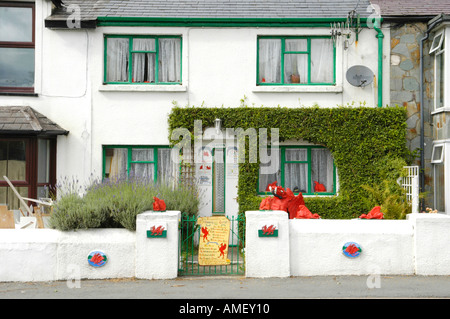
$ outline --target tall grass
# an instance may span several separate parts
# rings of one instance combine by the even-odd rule
[[[153,209],[153,196],[165,200],[167,210],[177,210],[195,216],[198,212],[199,199],[196,186],[191,185],[187,186],[180,184],[173,186],[166,184],[156,184],[151,181],[140,178],[122,178],[112,180],[94,181],[84,190],[84,194],[80,196],[80,187],[75,186],[65,187],[61,186],[62,193],[56,201],[52,216],[49,222],[50,227],[64,231],[69,230],[93,228],[124,228],[135,231],[136,227],[136,216],[141,213]]]

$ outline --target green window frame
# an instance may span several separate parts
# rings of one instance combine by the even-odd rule
[[[111,151],[114,151],[115,149],[119,149],[123,150],[126,155],[122,154],[126,160],[126,170],[125,174],[127,178],[130,177],[133,167],[132,169],[133,164],[153,164],[153,180],[155,183],[161,180],[159,162],[159,158],[160,150],[170,150],[172,147],[165,145],[151,146],[153,145],[104,145],[103,149],[102,162],[103,160],[102,169],[102,175],[103,179],[109,178],[109,175],[111,171],[111,163],[107,163],[107,159],[108,160],[112,161]],[[143,159],[141,160],[133,159],[133,151],[138,151],[141,150],[153,150],[153,159]]]
[[[336,176],[337,178],[336,168],[331,153],[329,153],[332,163],[331,172],[327,176],[327,181],[329,177],[333,180],[327,182],[332,185],[325,190],[327,191],[317,192],[314,190],[313,171],[314,164],[313,163],[313,154],[314,150],[328,150],[324,147],[320,146],[299,146],[295,145],[293,146],[280,146],[279,151],[280,157],[278,158],[277,185],[286,189],[288,187],[296,194],[301,193],[304,195],[330,195],[328,196],[336,195]],[[291,164],[300,166],[306,173],[306,189],[295,190],[293,186],[288,184],[289,177],[286,175],[288,172],[287,166]],[[260,169],[258,181],[257,192],[260,195],[270,195],[271,193],[265,190],[266,186],[275,180],[265,181],[261,176],[261,171]],[[288,160],[287,157],[287,152],[291,150],[302,150],[304,155],[303,158],[292,159]],[[319,180],[318,182],[323,182]]]
[[[256,81],[258,86],[283,85],[296,85],[300,86],[311,85],[320,85],[327,86],[336,85],[336,48],[331,36],[258,36],[257,53],[257,70]],[[332,56],[331,59],[324,59],[329,63],[324,65],[322,71],[331,68],[331,81],[319,80],[317,75],[317,71],[320,66],[316,66],[313,56],[317,56],[316,48],[312,46],[312,42],[316,40],[325,40],[329,40],[329,46],[332,46],[332,52],[328,52],[329,57]],[[262,48],[262,41],[267,40],[278,41],[280,42],[277,48],[273,49],[275,55],[268,61],[262,56],[266,53]],[[295,80],[285,74],[289,70],[285,68],[296,63],[302,63],[306,66],[307,70],[303,70],[303,76],[299,74],[293,74],[290,76],[300,76]],[[266,81],[264,74],[264,63],[267,63],[271,66],[278,63],[275,80],[270,81]],[[301,48],[294,49],[290,48],[294,42],[303,43]],[[302,62],[295,61],[294,56],[298,58],[304,58]],[[279,53],[279,60],[275,57]]]
[[[182,84],[182,37],[178,35],[104,35],[104,84],[148,85],[178,85]],[[109,67],[108,62],[109,58],[108,49],[108,40],[121,39],[128,41],[125,49],[127,52],[123,56],[123,60],[122,64],[115,67],[120,69],[124,77],[126,71],[126,80],[113,80],[109,79]],[[150,80],[147,76],[147,81],[134,80],[134,63],[138,61],[138,56],[146,58],[143,60],[144,69],[143,73],[152,73],[154,79]],[[171,51],[171,55],[167,57],[163,54],[161,47],[162,40],[179,39],[179,52],[176,48]],[[166,80],[167,76],[163,76],[161,72],[168,70],[163,66],[172,62],[175,69],[171,71],[176,80]],[[154,40],[154,44],[152,48],[148,48],[134,49],[134,44],[147,40]],[[153,61],[153,67],[150,67],[148,62],[151,58]]]

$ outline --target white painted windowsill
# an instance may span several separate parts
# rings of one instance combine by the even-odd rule
[[[252,91],[256,93],[280,93],[285,92],[290,93],[288,92],[297,93],[339,93],[343,92],[342,86],[255,86]]]
[[[430,115],[440,114],[438,113],[446,112],[450,112],[450,107],[442,107],[440,108],[436,109],[430,113],[432,114]]]
[[[99,91],[116,92],[187,92],[187,87],[183,85],[130,85],[112,84],[107,85],[102,85],[99,87]]]

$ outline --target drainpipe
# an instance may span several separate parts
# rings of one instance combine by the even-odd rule
[[[436,19],[427,29],[424,36],[420,41],[420,77],[419,81],[420,109],[420,150],[420,175],[419,186],[420,192],[424,193],[425,179],[425,168],[424,149],[425,145],[424,140],[424,106],[423,81],[424,74],[423,55],[423,49],[424,43],[428,38],[431,31],[436,25],[443,21],[443,15],[441,14],[440,16],[436,17]],[[425,211],[425,205],[424,200],[421,200],[421,211]]]
[[[377,33],[376,38],[378,38],[378,107],[380,108],[382,107],[383,99],[383,41],[384,35],[381,29],[381,24],[382,18],[377,18],[376,20],[375,18],[374,28]]]

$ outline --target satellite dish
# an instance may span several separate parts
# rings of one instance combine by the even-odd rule
[[[349,83],[354,86],[359,87],[364,87],[372,83],[373,81],[374,75],[372,71],[367,67],[362,65],[356,65],[349,68],[346,73],[346,78]]]

